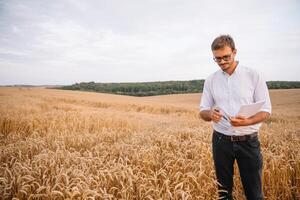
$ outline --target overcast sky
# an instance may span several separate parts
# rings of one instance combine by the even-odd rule
[[[210,74],[220,68],[213,61],[210,46],[213,39],[221,34],[231,34],[235,40],[238,52],[237,57],[241,65],[252,67],[263,74],[267,80],[295,80],[300,81],[300,0],[228,0],[224,1],[206,0],[130,0],[126,1],[122,0],[0,0],[0,85],[15,84],[71,84],[84,81],[107,82],[129,82],[204,79]]]

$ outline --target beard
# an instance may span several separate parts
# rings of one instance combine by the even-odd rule
[[[236,65],[237,67],[238,61],[235,61],[233,58],[231,61],[227,61],[226,63],[219,64],[219,66],[222,70],[223,72],[228,73],[230,74],[228,75],[231,75],[235,69]]]
[[[232,64],[233,63],[222,63],[224,64],[219,64],[219,65],[224,72],[226,70],[229,69]]]

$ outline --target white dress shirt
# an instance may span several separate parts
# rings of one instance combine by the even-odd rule
[[[234,72],[230,75],[222,71],[221,69],[212,74],[205,80],[200,106],[200,111],[213,109],[213,107],[217,107],[226,112],[231,116],[235,116],[238,112],[241,105],[249,104],[261,101],[265,101],[265,102],[260,111],[271,113],[271,104],[268,89],[265,81],[260,74],[258,74],[255,70],[242,66],[238,62],[238,64]],[[253,125],[247,126],[243,126],[233,129],[230,123],[225,119],[221,117],[221,121],[217,123],[213,122],[213,128],[217,131],[227,135],[243,135],[250,134],[259,130],[261,123]]]

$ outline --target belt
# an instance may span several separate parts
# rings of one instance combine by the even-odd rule
[[[245,141],[255,139],[259,138],[258,137],[258,132],[255,132],[250,134],[238,136],[237,135],[233,135],[231,136],[223,134],[214,130],[214,133],[218,136],[226,140],[228,140],[232,142],[241,141]]]

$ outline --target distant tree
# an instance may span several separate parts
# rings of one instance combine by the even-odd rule
[[[202,92],[204,83],[204,80],[191,80],[189,81],[181,81],[149,82],[127,83],[102,83],[88,82],[84,82],[76,83],[72,85],[60,87],[55,87],[58,89],[89,91],[90,91],[119,94],[135,96],[149,96],[167,94],[192,93]],[[281,89],[300,88],[300,81],[268,81],[267,85],[269,89]]]

